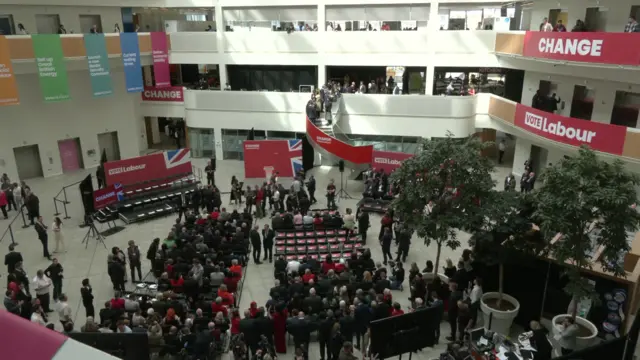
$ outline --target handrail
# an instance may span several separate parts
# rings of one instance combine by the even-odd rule
[[[62,203],[64,211],[65,214],[64,219],[70,219],[69,215],[68,217],[67,206],[65,205],[70,204],[70,203],[67,198],[66,189],[72,186],[74,186],[84,181],[84,179],[79,181],[78,181],[68,185],[63,186],[61,190],[53,197],[54,206],[55,210],[54,216],[56,216],[60,215],[57,204],[58,202]],[[61,193],[64,195],[64,200],[58,199]]]
[[[12,226],[16,220],[21,215],[23,221],[23,225],[22,228],[28,228],[29,226],[26,222],[24,214],[24,205],[22,205],[18,214],[17,213],[8,225],[7,228],[0,237],[0,244],[8,233],[10,234],[12,245],[18,245],[15,241]]]

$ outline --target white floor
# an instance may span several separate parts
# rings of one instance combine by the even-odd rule
[[[153,238],[158,237],[164,239],[176,217],[170,216],[144,223],[127,226],[122,232],[106,238],[106,249],[91,238],[87,249],[81,242],[88,230],[77,227],[81,223],[83,210],[77,185],[67,189],[67,196],[70,203],[67,207],[70,219],[64,220],[64,233],[67,252],[56,255],[64,269],[63,292],[68,295],[70,303],[75,311],[74,317],[77,331],[86,319],[84,309],[81,305],[80,289],[82,279],[88,278],[93,286],[96,312],[103,307],[104,302],[112,297],[113,291],[106,269],[107,254],[114,245],[125,249],[129,240],[135,240],[144,255]],[[88,172],[95,173],[94,169],[43,179],[34,179],[26,182],[40,198],[41,214],[48,225],[52,222],[54,211],[53,198],[63,186],[82,180]],[[263,305],[268,299],[268,290],[273,286],[272,265],[265,263],[257,266],[251,263],[247,270],[240,308],[247,309],[252,300]],[[18,219],[12,226],[13,233],[18,244],[17,250],[21,252],[25,261],[25,269],[30,278],[34,276],[37,270],[46,268],[50,263],[42,257],[41,245],[33,228],[22,229],[22,220]],[[239,179],[243,179],[243,161],[217,161],[216,182],[223,192],[229,190],[231,176],[236,175]],[[325,207],[324,189],[328,183],[329,179],[334,178],[339,184],[340,175],[337,168],[318,167],[311,171],[317,178],[317,188],[316,197],[319,201],[318,208]],[[415,261],[422,268],[427,260],[435,261],[436,250],[434,245],[426,247],[421,239],[414,238],[412,244],[407,265]],[[346,189],[354,199],[341,200],[339,206],[342,211],[348,207],[354,208],[361,195],[362,183],[353,181],[347,184]],[[461,233],[459,238],[463,246],[455,251],[446,248],[442,250],[441,265],[447,257],[456,261],[467,244],[469,234]],[[427,349],[413,356],[419,360],[430,360],[438,357],[445,347],[445,340],[434,349]],[[369,239],[375,239],[379,231],[378,215],[371,217],[372,226],[369,230]],[[394,291],[394,300],[399,301],[405,309],[408,305],[408,291],[403,292]],[[498,168],[493,177],[499,187],[510,168]],[[368,241],[375,260],[382,258],[381,250],[376,241]],[[0,257],[4,257],[11,240],[7,234],[0,244]],[[312,343],[310,349],[310,359],[319,359],[318,343]],[[196,159],[192,162],[203,169],[206,164],[206,159]],[[0,231],[4,232],[10,220],[0,220]],[[50,322],[56,323],[56,328],[60,329],[56,313],[50,316]],[[442,323],[442,336],[449,335],[449,326]],[[262,179],[249,179],[246,184],[260,184]],[[148,261],[143,261],[143,275],[149,270]],[[6,267],[1,267],[0,274],[6,278]],[[292,358],[292,350],[281,359]],[[49,245],[51,251],[54,246],[51,235]],[[268,221],[264,219],[259,222],[260,226]],[[10,219],[17,213],[10,212]],[[222,203],[227,203],[225,196]],[[127,283],[128,289],[132,285]]]

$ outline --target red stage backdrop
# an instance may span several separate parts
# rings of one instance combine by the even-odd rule
[[[192,172],[189,149],[180,149],[165,152],[152,154],[123,160],[108,162],[104,164],[106,181],[108,185],[119,183],[125,186],[141,182],[172,177]]]
[[[549,32],[527,31],[525,36],[523,54],[524,56],[557,60],[608,64],[623,65],[640,65],[640,47],[629,45],[640,43],[640,34],[636,33],[577,32]]]
[[[302,169],[302,140],[246,140],[244,143],[244,152],[245,178],[265,178],[266,174],[265,167],[273,167],[273,173],[278,172],[280,177],[293,177],[295,173]]]
[[[104,189],[99,189],[93,192],[94,201],[94,205],[95,211],[105,207],[115,203],[124,199],[123,187],[120,183],[116,183],[103,188]]]
[[[184,88],[180,86],[176,86],[174,87],[167,87],[161,88],[145,87],[144,91],[141,94],[143,101],[164,102],[184,102]]]
[[[372,150],[372,157],[371,164],[372,168],[376,169],[381,169],[388,174],[397,168],[400,167],[403,161],[413,156],[413,154],[394,152]]]
[[[571,118],[558,115],[531,108],[517,103],[515,118],[515,125],[537,135],[541,136],[547,139],[574,146],[587,145],[594,150],[618,155],[622,155],[627,129],[623,126],[599,123],[586,120]]]
[[[354,164],[367,164],[371,163],[373,147],[372,145],[364,146],[354,146],[343,142],[324,133],[307,118],[307,123],[306,130],[312,141],[321,148],[337,157]]]

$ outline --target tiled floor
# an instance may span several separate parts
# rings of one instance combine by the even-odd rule
[[[77,330],[85,322],[85,313],[80,301],[80,286],[82,279],[88,278],[93,286],[96,311],[103,307],[104,302],[112,297],[113,291],[106,269],[107,252],[115,245],[125,249],[129,240],[135,240],[144,255],[152,239],[156,237],[164,238],[175,219],[171,216],[140,224],[129,225],[121,232],[106,238],[105,242],[108,250],[91,238],[87,249],[81,242],[88,230],[78,227],[82,219],[82,206],[77,185],[67,189],[67,196],[70,203],[67,208],[70,219],[64,220],[64,233],[67,252],[56,255],[64,269],[63,292],[68,295],[70,303],[75,311],[74,316]],[[26,182],[40,198],[41,212],[46,224],[52,223],[54,211],[53,198],[63,186],[76,182],[84,178],[90,170],[84,170],[78,172],[45,179],[35,179]],[[268,299],[268,290],[273,286],[272,267],[268,262],[258,266],[251,264],[246,272],[246,277],[240,307],[245,310],[253,300],[263,305]],[[41,245],[32,226],[23,230],[20,218],[12,226],[15,241],[20,245],[16,248],[22,253],[25,260],[25,269],[30,278],[34,277],[37,270],[46,268],[50,263],[42,257]],[[229,190],[231,175],[243,178],[243,163],[239,161],[217,161],[216,182],[223,192]],[[318,167],[312,171],[317,180],[317,197],[319,201],[318,208],[326,207],[323,192],[330,178],[334,178],[338,184],[340,176],[337,168]],[[413,240],[408,262],[417,262],[422,268],[427,260],[435,260],[435,246],[426,247],[421,239]],[[348,207],[354,208],[361,194],[362,183],[353,181],[347,184],[346,189],[355,199],[340,200],[339,206],[342,211]],[[416,360],[430,360],[438,357],[445,345],[441,344],[434,349],[427,349],[415,355]],[[375,238],[379,230],[379,217],[375,215],[371,217],[372,226],[369,230],[369,238]],[[454,251],[445,248],[442,252],[441,262],[448,258],[455,260],[459,257],[462,249]],[[408,306],[408,292],[394,291],[394,298],[401,303],[404,309]],[[11,240],[8,233],[0,244],[0,257],[4,257]],[[374,259],[381,259],[381,249],[375,242],[369,242]],[[499,185],[510,169],[498,168],[494,176]],[[315,360],[319,358],[318,344],[313,342],[310,349],[310,357]],[[465,248],[469,235],[461,232],[459,239]],[[192,162],[203,169],[206,164],[206,159],[197,159]],[[4,232],[10,220],[0,220],[0,231]],[[448,325],[442,324],[442,334],[449,334]],[[143,261],[143,275],[149,270],[148,263]],[[249,184],[257,184],[263,181],[259,179],[245,181]],[[6,279],[6,267],[0,268],[0,275]],[[57,316],[54,312],[50,317],[51,322],[57,323]],[[53,249],[53,235],[48,245]],[[265,224],[267,220],[260,220],[259,225]],[[291,352],[286,356],[280,358],[291,358]],[[16,214],[14,210],[10,215],[10,219]],[[128,289],[132,285],[127,283]]]

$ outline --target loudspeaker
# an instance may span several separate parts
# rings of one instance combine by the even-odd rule
[[[215,157],[210,159],[211,163],[212,170],[215,171],[216,169],[216,159]]]
[[[338,166],[339,164],[339,170],[341,173],[345,171],[344,170],[345,165],[343,160],[340,160]]]

